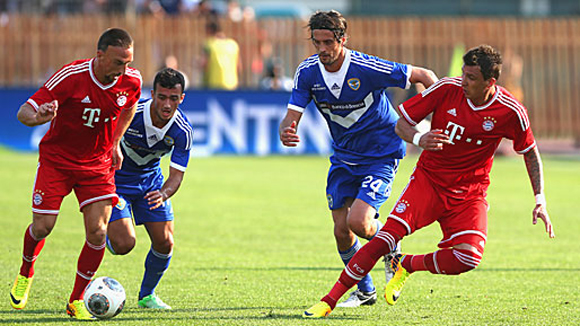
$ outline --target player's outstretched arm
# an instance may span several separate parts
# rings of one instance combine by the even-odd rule
[[[279,133],[280,139],[283,145],[289,147],[296,147],[300,140],[299,136],[297,134],[297,126],[303,113],[290,109],[288,109],[287,113],[280,125],[279,129]]]
[[[161,189],[149,192],[145,195],[144,199],[148,200],[149,208],[151,210],[155,209],[160,206],[168,199],[176,193],[180,186],[182,182],[184,176],[184,172],[170,166],[169,171],[169,175],[167,179],[164,183]]]
[[[25,125],[31,127],[43,124],[52,120],[56,116],[58,108],[58,100],[53,100],[53,101],[40,105],[36,111],[29,103],[25,103],[21,106],[17,114],[18,120]]]
[[[413,67],[412,70],[410,80],[411,83],[420,83],[424,85],[426,89],[427,88],[437,81],[438,81],[438,78],[436,74],[432,71],[428,69],[420,67]]]
[[[550,238],[554,238],[555,236],[554,230],[546,208],[546,202],[544,194],[544,183],[541,158],[537,146],[531,150],[524,154],[524,158],[527,170],[536,199],[536,205],[533,211],[533,225],[537,224],[538,219],[541,219],[544,223],[547,232]]]

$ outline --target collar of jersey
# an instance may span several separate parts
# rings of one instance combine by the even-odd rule
[[[101,83],[94,74],[93,67],[93,63],[95,59],[96,58],[92,58],[89,63],[89,70],[91,78],[95,84],[99,87],[104,90],[108,89],[114,86],[120,78],[120,77],[116,79],[111,83],[107,85],[105,85],[101,84]]]
[[[495,92],[495,93],[491,100],[490,100],[486,103],[483,105],[478,107],[474,105],[470,99],[467,99],[467,101],[472,110],[477,111],[485,109],[491,105],[497,98],[499,94],[499,90],[494,84]]]
[[[151,105],[153,101],[152,99],[144,104],[143,113],[145,136],[148,146],[151,147],[163,139],[166,133],[176,118],[178,112],[176,112],[165,126],[161,129],[154,126],[152,122],[151,115]],[[150,138],[151,135],[156,135],[155,139]]]
[[[344,80],[350,65],[351,57],[351,50],[345,47],[345,58],[339,70],[335,72],[328,72],[325,68],[323,64],[318,59],[318,64],[325,83],[328,90],[331,93],[338,99],[341,95],[342,87],[344,84]],[[335,83],[341,87],[336,91],[332,91],[332,85]]]

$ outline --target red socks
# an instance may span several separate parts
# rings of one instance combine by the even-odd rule
[[[45,243],[45,238],[40,239],[35,237],[32,232],[32,223],[27,228],[25,232],[23,249],[22,264],[20,270],[20,275],[27,277],[30,277],[34,275],[34,264]]]
[[[82,300],[83,293],[85,288],[91,280],[101,263],[105,252],[105,248],[106,244],[104,243],[100,245],[94,245],[86,241],[78,259],[77,270],[73,290],[69,299],[69,303],[75,300]]]

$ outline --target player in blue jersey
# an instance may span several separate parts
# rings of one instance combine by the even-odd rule
[[[327,180],[326,195],[334,223],[334,233],[339,253],[345,265],[361,246],[358,237],[371,240],[383,225],[377,218],[379,208],[388,198],[399,160],[405,156],[406,145],[396,134],[394,128],[399,117],[385,94],[385,87],[409,88],[412,83],[421,83],[427,88],[438,79],[431,70],[389,61],[346,48],[347,37],[346,33],[347,25],[346,19],[337,11],[332,10],[325,12],[318,11],[311,16],[308,24],[311,34],[311,39],[317,53],[304,60],[297,68],[287,113],[280,125],[280,139],[284,146],[295,147],[300,140],[297,134],[297,126],[307,105],[312,101],[326,120],[332,137],[334,154],[330,158],[331,164]],[[374,304],[376,300],[376,290],[371,278],[368,274],[346,301],[337,306],[354,307]],[[386,272],[388,281],[394,273],[388,266]]]
[[[135,115],[121,142],[124,159],[122,168],[116,172],[115,181],[119,202],[113,209],[108,228],[107,246],[112,253],[123,255],[129,253],[135,245],[136,240],[132,217],[137,225],[145,225],[151,241],[151,246],[145,262],[145,272],[140,289],[138,305],[143,308],[172,309],[153,292],[167,269],[172,256],[173,244],[174,216],[170,198],[178,189],[182,181],[189,159],[192,143],[193,129],[185,115],[178,107],[184,98],[185,77],[179,72],[166,67],[155,75],[152,99],[144,101],[139,104]],[[160,157],[171,152],[171,158],[168,178],[164,181],[160,164]]]

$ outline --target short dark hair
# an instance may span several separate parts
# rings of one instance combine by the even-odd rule
[[[308,26],[311,32],[311,38],[312,36],[312,31],[316,29],[324,29],[329,30],[333,32],[336,40],[339,40],[346,35],[347,26],[347,22],[340,12],[333,10],[328,11],[317,11],[310,17],[309,21]]]
[[[177,87],[178,84],[180,84],[183,92],[185,88],[185,79],[182,73],[174,69],[170,68],[164,68],[157,73],[154,79],[154,92],[158,85],[164,88],[172,89]]]
[[[464,64],[468,66],[479,66],[485,81],[491,78],[499,79],[501,71],[502,59],[500,52],[491,46],[484,44],[470,49],[463,57]]]
[[[102,51],[106,51],[109,46],[120,46],[124,48],[128,48],[133,46],[133,40],[129,33],[123,29],[117,28],[109,28],[101,35],[98,41],[97,49]]]

